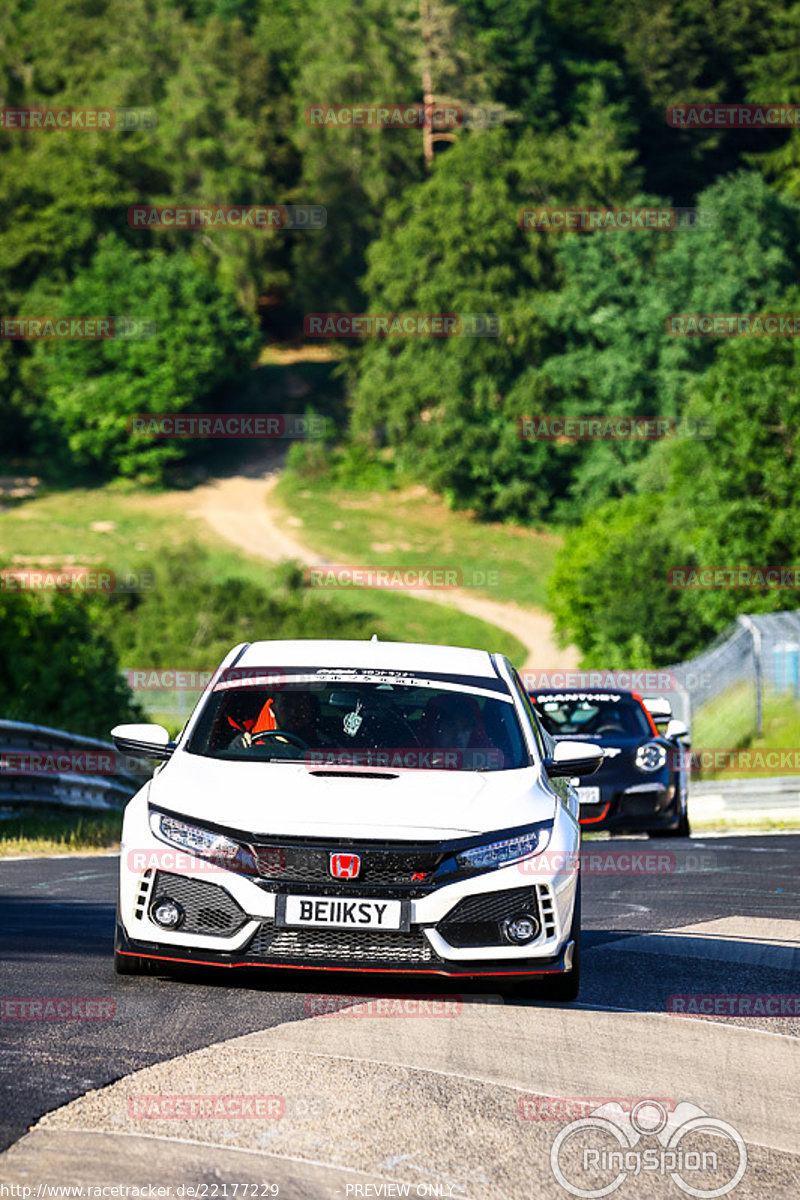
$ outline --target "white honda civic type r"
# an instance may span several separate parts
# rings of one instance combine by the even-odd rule
[[[503,656],[473,649],[376,641],[268,641],[236,646],[220,665],[175,744],[160,725],[119,725],[111,733],[120,751],[165,760],[125,809],[114,964],[121,974],[143,973],[171,963],[392,973],[534,982],[536,993],[565,1001],[577,997],[579,980],[580,898],[578,805],[569,777],[589,775],[602,761],[602,750],[584,743],[553,742],[542,729],[513,666]]]

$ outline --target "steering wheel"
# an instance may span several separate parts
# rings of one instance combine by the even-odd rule
[[[283,741],[294,745],[303,750],[307,750],[310,748],[308,743],[300,736],[289,731],[277,730],[269,730],[260,732],[252,738],[252,745],[260,744],[266,739],[279,739]]]

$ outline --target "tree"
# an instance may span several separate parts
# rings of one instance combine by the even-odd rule
[[[256,352],[257,338],[252,320],[242,314],[232,297],[224,293],[185,252],[147,258],[112,236],[105,239],[88,269],[80,274],[59,298],[59,315],[130,317],[154,328],[153,336],[117,337],[94,341],[59,341],[38,343],[33,362],[51,422],[43,438],[50,439],[56,454],[62,445],[71,464],[110,476],[146,474],[155,477],[184,451],[186,442],[133,436],[127,425],[136,413],[176,413],[200,410],[203,403],[213,403],[214,392],[232,384],[250,364]]]
[[[776,611],[797,604],[791,587],[732,587],[722,575],[720,587],[705,587],[701,575],[669,575],[670,569],[796,568],[800,560],[800,521],[794,499],[800,486],[798,431],[800,427],[800,349],[794,339],[745,338],[726,342],[708,370],[690,383],[685,413],[688,425],[714,430],[713,438],[682,438],[659,445],[642,480],[649,492],[606,504],[588,516],[566,539],[552,578],[551,603],[560,637],[578,644],[587,666],[628,661],[634,653],[644,660],[631,665],[664,665],[696,653],[740,612]],[[800,297],[796,290],[783,296],[776,310],[796,313]]]
[[[121,677],[118,663],[109,639],[97,630],[92,614],[92,602],[78,595],[0,591],[0,690],[3,696],[2,717],[61,728],[71,732],[107,739],[112,726],[118,722],[143,720],[144,716]]]
[[[546,237],[522,232],[517,225],[518,208],[525,203],[589,202],[621,195],[631,158],[617,142],[612,112],[603,107],[600,89],[585,121],[542,138],[528,133],[518,140],[506,129],[463,137],[452,149],[437,157],[432,178],[410,189],[389,207],[382,235],[370,248],[367,284],[370,312],[498,314],[501,336],[370,340],[360,349],[354,369],[353,428],[356,436],[390,443],[401,463],[446,493],[455,506],[471,508],[488,517],[535,520],[545,512],[562,466],[560,454],[519,439],[516,419],[525,413],[517,383],[531,362],[541,361],[545,331],[540,296],[557,281],[552,245]]]
[[[679,527],[664,513],[662,497],[631,496],[604,504],[567,535],[550,581],[549,604],[555,620],[556,632],[562,644],[576,643],[581,652],[582,667],[652,667],[676,662],[696,651],[710,636],[714,627],[697,619],[691,594],[668,586],[667,572],[671,566],[690,565],[693,555]]]

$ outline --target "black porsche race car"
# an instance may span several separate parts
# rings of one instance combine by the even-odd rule
[[[689,836],[687,726],[678,720],[663,721],[665,700],[653,705],[653,715],[640,695],[630,691],[599,688],[586,691],[543,689],[529,693],[535,709],[546,732],[555,739],[586,740],[602,747],[606,759],[590,779],[579,779],[576,786],[580,803],[580,823],[588,829],[621,832],[646,832],[652,837],[680,837]],[[666,727],[659,733],[655,720]]]

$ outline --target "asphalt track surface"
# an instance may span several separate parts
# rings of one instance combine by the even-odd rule
[[[797,1057],[800,1019],[786,1016],[665,1017],[671,995],[797,995],[800,991],[800,835],[752,835],[674,840],[619,839],[585,843],[584,853],[602,855],[595,870],[584,870],[583,982],[578,1006],[553,1006],[530,995],[485,996],[488,985],[458,986],[466,1014],[435,1084],[449,1104],[487,1106],[489,1093],[468,1092],[514,1073],[485,1057],[507,1037],[521,1046],[515,1087],[550,1096],[598,1094],[598,1085],[564,1092],[565,1060],[576,1053],[592,1066],[596,1049],[610,1054],[616,1077],[599,1095],[666,1095],[641,1089],[648,1070],[633,1060],[649,1053],[653,1077],[663,1079],[672,1057],[685,1054],[681,1097],[701,1102],[714,1079],[715,1118],[744,1122],[751,1163],[735,1197],[800,1196]],[[309,998],[326,992],[395,995],[448,992],[441,978],[426,985],[305,972],[203,971],[176,977],[117,978],[111,969],[117,862],[114,856],[92,856],[0,862],[1,997],[94,997],[114,1000],[115,1016],[105,1021],[3,1021],[0,1063],[0,1149],[17,1141],[45,1114],[140,1070],[188,1055],[202,1074],[204,1049],[250,1034],[241,1047],[262,1046],[274,1059],[312,1050],[321,1061],[337,1045],[337,1077],[316,1077],[318,1095],[355,1088],[356,1113],[385,1082],[388,1067],[359,1094],[367,1064],[405,1061],[390,1022],[360,1022],[352,1036],[339,1020],[333,1041],[310,1014]],[[496,1187],[477,1168],[446,1195],[551,1195],[550,1190],[523,1190],[510,1179]],[[650,874],[608,871],[611,855],[656,851],[675,856],[671,867]],[[407,1056],[410,1071],[436,1071],[435,1035],[417,1021]],[[504,1155],[512,1155],[522,1133],[506,1123]],[[297,1139],[291,1151],[302,1161],[320,1159]],[[662,1195],[639,1178],[636,1190],[617,1195]],[[243,1159],[228,1171],[218,1165],[217,1178],[244,1174]],[[742,1056],[746,1028],[761,1047]],[[794,1111],[771,1114],[764,1097],[773,1094],[777,1105]],[[341,1064],[360,1056],[362,1068],[341,1074]],[[86,1126],[70,1117],[63,1125],[79,1131],[75,1149]],[[523,1042],[535,1068],[527,1079]],[[535,1130],[552,1142],[555,1126]],[[760,1097],[748,1108],[747,1087]],[[331,1146],[342,1131],[330,1128]],[[444,1122],[439,1139],[452,1136]],[[226,1150],[213,1152],[223,1165]],[[378,1178],[395,1178],[387,1167]],[[460,1070],[446,1075],[457,1058]],[[547,1087],[552,1059],[553,1089]]]

